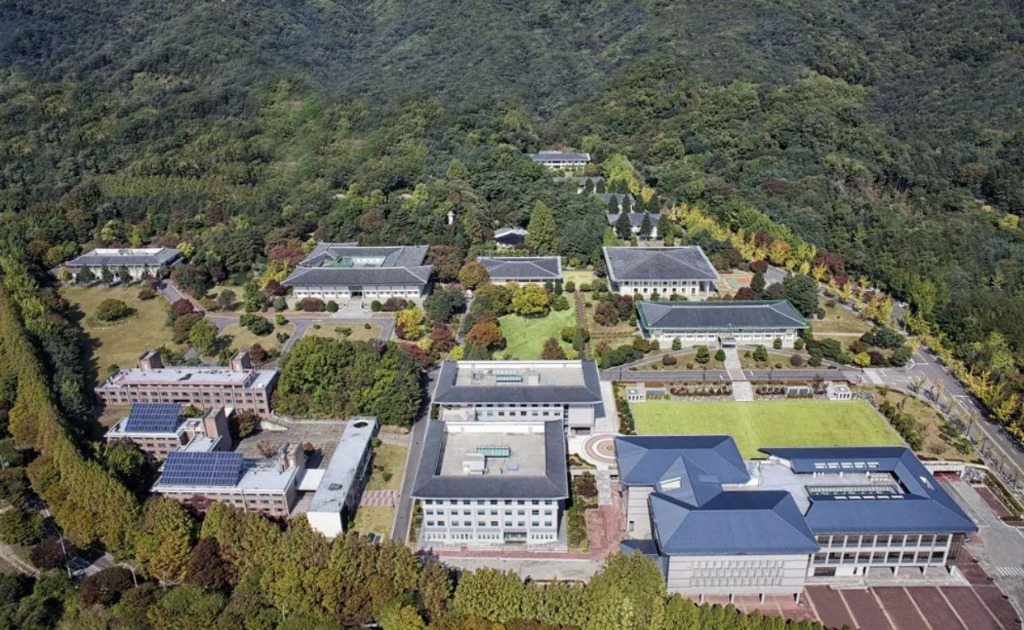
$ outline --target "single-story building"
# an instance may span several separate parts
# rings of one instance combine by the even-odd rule
[[[563,176],[561,177],[553,177],[552,180],[559,183],[568,182],[575,184],[577,194],[581,194],[586,190],[588,181],[592,191],[597,192],[598,185],[606,181],[603,176]]]
[[[615,204],[619,211],[626,211],[631,212],[635,204],[635,199],[633,195],[629,193],[595,193],[595,196],[605,205],[610,206],[613,199],[615,200]]]
[[[345,301],[351,299],[385,300],[392,297],[417,300],[429,294],[433,266],[424,263],[428,250],[428,246],[360,246],[356,243],[320,243],[282,283],[292,289],[291,301],[297,302],[310,297],[328,301]]]
[[[501,228],[494,232],[493,239],[496,245],[497,249],[520,249],[525,248],[528,231],[521,228]]]
[[[557,256],[547,256],[545,257],[478,257],[477,259],[487,270],[492,282],[542,283],[548,281],[562,280],[561,258]]]
[[[603,250],[611,291],[620,295],[645,296],[655,293],[667,297],[676,294],[691,300],[702,300],[716,294],[715,283],[721,278],[700,247],[694,246],[679,247],[604,247]]]
[[[775,339],[781,339],[784,347],[792,347],[800,331],[807,329],[809,325],[787,300],[765,300],[761,301],[722,301],[700,302],[642,301],[637,303],[637,323],[643,336],[648,339],[657,340],[664,347],[677,339],[685,346],[720,344],[724,346],[749,345],[771,345]]]
[[[81,281],[101,280],[105,270],[110,273],[112,278],[122,281],[135,281],[151,277],[163,276],[170,269],[183,263],[184,259],[181,251],[173,248],[100,248],[79,256],[63,264],[62,267],[73,281],[79,281],[82,274],[87,271],[88,278],[81,277]]]
[[[639,235],[641,231],[645,213],[630,212],[627,216],[630,223],[632,233]],[[657,227],[661,217],[660,213],[651,213],[649,216],[651,227],[650,239],[658,239],[658,232]],[[607,213],[606,218],[609,226],[616,228],[621,213]]]

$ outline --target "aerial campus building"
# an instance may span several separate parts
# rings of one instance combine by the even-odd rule
[[[325,470],[307,469],[304,484],[318,483],[306,516],[311,527],[328,538],[334,538],[342,534],[355,513],[370,473],[372,454],[371,442],[379,427],[375,417],[358,417],[349,420]],[[319,476],[319,480],[311,479],[311,475]]]
[[[792,347],[800,331],[807,329],[809,325],[787,300],[766,300],[760,301],[670,302],[666,301],[649,302],[643,301],[637,303],[637,323],[645,339],[658,340],[665,348],[677,338],[683,346],[719,344],[724,347],[752,344],[771,344],[776,339],[780,339],[784,347]]]
[[[559,151],[539,151],[541,152],[529,155],[530,159],[539,164],[551,170],[566,171],[575,171],[582,170],[590,161],[590,153],[567,153]]]
[[[648,297],[653,293],[668,297],[674,294],[693,300],[703,300],[716,294],[715,284],[720,276],[699,246],[680,247],[604,247],[603,250],[611,291],[623,295]]]
[[[269,414],[271,397],[278,378],[278,369],[253,369],[247,352],[241,352],[232,357],[228,367],[164,367],[158,351],[149,351],[140,358],[137,368],[119,370],[104,381],[94,390],[104,404],[122,404],[152,402],[190,404],[205,409],[230,406],[236,410],[250,410],[263,415]]]
[[[234,410],[221,408],[207,410],[201,417],[185,418],[182,414],[182,405],[175,403],[136,403],[131,406],[129,415],[118,422],[105,433],[105,442],[121,440],[132,442],[156,461],[163,461],[173,452],[181,449],[192,450],[228,450],[232,446],[227,421]]]
[[[595,361],[540,361],[444,361],[438,374],[432,403],[438,406],[439,419],[449,422],[477,422],[486,423],[539,421],[555,423],[569,434],[588,434],[593,431],[595,420],[604,414],[599,372]]]
[[[494,232],[493,240],[498,250],[521,249],[525,248],[528,231],[521,228],[500,228]]]
[[[477,262],[481,263],[487,270],[491,281],[497,283],[509,282],[528,283],[541,283],[562,280],[562,273],[561,258],[557,256],[546,256],[542,257],[478,257]]]
[[[181,251],[173,248],[102,248],[93,250],[64,263],[62,266],[75,282],[84,270],[88,270],[94,279],[98,280],[102,278],[104,269],[117,278],[121,272],[126,272],[129,277],[120,280],[139,280],[148,277],[160,276],[172,267],[182,264],[184,259]]]
[[[525,420],[504,422],[455,422],[429,421],[422,456],[415,474],[412,496],[421,502],[422,516],[418,546],[424,548],[453,546],[472,548],[497,548],[513,545],[532,550],[565,550],[565,538],[559,534],[564,501],[569,495],[565,437],[560,423]]]
[[[641,552],[656,560],[665,575],[669,591],[701,599],[707,595],[789,594],[798,598],[807,579],[855,576],[882,569],[895,573],[904,568],[952,570],[964,538],[978,528],[908,448],[898,447],[801,448],[762,448],[768,459],[744,463],[731,436],[622,436],[615,439],[620,482],[623,489],[627,539],[622,542],[623,551]]]
[[[325,301],[345,302],[351,299],[385,300],[392,297],[417,300],[429,294],[433,266],[424,263],[428,246],[360,246],[356,243],[320,243],[282,283],[292,288],[292,302],[298,302],[305,298],[316,298]]]

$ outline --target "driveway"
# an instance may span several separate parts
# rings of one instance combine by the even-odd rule
[[[429,418],[430,401],[439,369],[435,368],[425,374],[425,390],[427,403],[413,425],[403,480],[392,533],[392,541],[405,545],[410,527],[413,503],[412,492],[416,471],[419,465],[423,450],[424,439]]]

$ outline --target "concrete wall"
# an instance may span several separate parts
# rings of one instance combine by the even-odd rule
[[[865,534],[846,535],[820,535],[816,537],[821,549],[813,558],[807,574],[820,576],[833,575],[840,576],[861,575],[869,568],[884,567],[895,569],[902,567],[941,567],[947,564],[955,534],[949,534]]]
[[[456,545],[480,548],[499,547],[505,545],[507,536],[521,536],[525,544],[550,544],[557,541],[563,502],[554,500],[468,499],[430,499],[422,501],[423,517],[421,528],[421,544],[425,547],[440,545]]]
[[[385,300],[391,297],[399,297],[407,299],[418,299],[425,296],[428,292],[427,287],[419,285],[410,285],[380,286],[364,285],[361,292],[362,298],[369,299]],[[349,286],[341,286],[325,285],[323,286],[301,286],[293,287],[293,292],[289,299],[295,304],[304,298],[311,297],[320,299],[324,301],[331,301],[348,300],[353,296]]]
[[[714,345],[718,343],[720,338],[726,336],[736,338],[738,345],[747,345],[758,344],[770,347],[776,338],[782,338],[783,347],[792,348],[797,336],[796,329],[782,329],[766,331],[735,331],[726,329],[697,332],[683,332],[659,329],[643,330],[645,338],[658,340],[662,347],[670,347],[675,338],[679,338],[682,346]]]
[[[626,537],[634,539],[652,539],[650,512],[648,502],[648,497],[654,490],[654,486],[634,486],[626,488],[625,504],[626,508]]]
[[[664,279],[663,280],[641,281],[628,281],[612,282],[612,291],[622,295],[637,295],[648,296],[656,291],[660,296],[667,298],[673,294],[684,296],[689,300],[703,300],[715,294],[714,281],[699,281]]]
[[[689,596],[707,595],[780,594],[799,594],[803,589],[809,558],[806,554],[787,555],[695,556],[670,556],[667,575],[667,587],[669,591]]]

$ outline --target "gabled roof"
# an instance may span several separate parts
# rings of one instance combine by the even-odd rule
[[[107,267],[112,270],[122,266],[141,266],[148,265],[154,268],[158,268],[176,261],[182,257],[181,251],[173,248],[100,248],[79,256],[65,263],[67,267],[73,268],[85,266],[92,267]]]
[[[491,279],[499,281],[534,280],[559,280],[562,276],[561,260],[557,255],[547,257],[478,257],[477,259],[487,270]]]
[[[544,475],[493,474],[481,475],[441,475],[442,461],[445,455],[446,423],[432,419],[428,425],[419,466],[416,471],[412,494],[415,498],[447,499],[564,499],[568,497],[568,470],[564,431],[561,422],[544,422]],[[496,422],[495,429],[500,431]]]
[[[833,447],[829,448],[763,448],[759,450],[772,457],[786,461],[795,473],[808,475],[828,469],[829,464],[852,465],[862,472],[891,473],[906,493],[895,498],[881,499],[838,499],[833,496],[810,495],[810,506],[805,515],[808,524],[815,533],[857,533],[880,532],[909,533],[936,532],[977,532],[977,526],[910,450],[904,447]],[[813,486],[813,477],[808,477],[807,484]]]
[[[514,383],[498,385],[457,385],[459,362],[447,360],[442,363],[437,377],[433,402],[439,404],[523,403],[527,404],[560,403],[599,403],[603,400],[600,388],[600,375],[595,361],[580,361],[579,365],[581,381],[580,385],[530,385],[523,383]],[[525,365],[544,365],[544,361],[520,362]],[[549,362],[555,364],[561,362]]]
[[[614,281],[659,280],[718,280],[719,275],[700,247],[694,246],[684,247],[604,247],[603,250],[609,277]]]
[[[632,212],[627,215],[632,228],[637,228],[641,227],[645,213]],[[621,213],[607,213],[606,217],[609,224],[614,227],[618,220]],[[658,222],[660,221],[661,215],[657,213],[650,213],[650,219],[652,228],[657,226]]]
[[[428,246],[359,246],[355,243],[320,243],[296,268],[282,284],[290,286],[331,285],[423,285],[429,282],[433,269],[432,265],[423,265],[428,250]],[[354,259],[378,259],[380,263],[370,266],[345,263]]]
[[[695,506],[680,498],[677,492],[651,494],[649,500],[655,528],[655,538],[664,554],[710,555],[763,554],[804,554],[817,552],[820,548],[791,496],[785,491],[729,491],[720,493],[702,505]]]
[[[701,329],[723,330],[728,329],[746,330],[755,329],[807,329],[809,325],[787,300],[765,300],[761,301],[668,302],[638,301],[638,318],[644,329],[678,329],[682,330]]]

